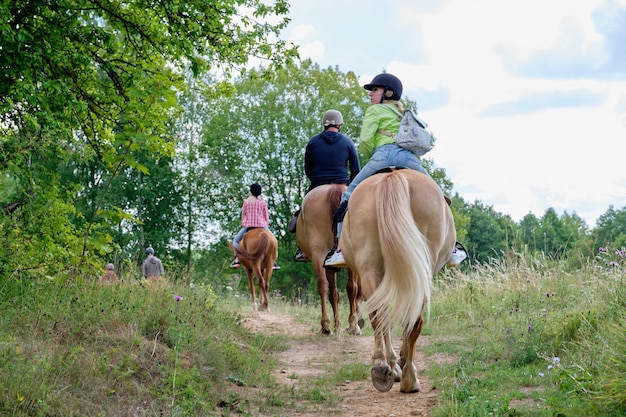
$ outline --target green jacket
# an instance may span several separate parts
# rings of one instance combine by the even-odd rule
[[[394,143],[396,139],[382,134],[377,131],[382,130],[395,134],[399,131],[401,117],[391,109],[394,108],[399,112],[396,106],[392,104],[380,104],[372,105],[366,110],[360,136],[359,150],[362,156],[361,163],[362,165],[370,159],[376,148],[382,145]]]

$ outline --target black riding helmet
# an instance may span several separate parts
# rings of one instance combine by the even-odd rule
[[[382,73],[375,76],[370,83],[364,85],[365,90],[371,91],[375,87],[380,87],[384,88],[381,103],[383,99],[395,100],[400,100],[402,93],[403,89],[401,81],[395,76],[391,74],[387,73]],[[388,97],[387,94],[388,90],[391,90],[392,94]]]
[[[250,187],[250,192],[253,196],[258,197],[262,192],[262,186],[257,183],[253,183]]]

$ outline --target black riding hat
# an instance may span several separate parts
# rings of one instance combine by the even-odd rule
[[[370,83],[364,85],[364,88],[371,91],[373,87],[384,87],[383,99],[400,100],[403,91],[403,87],[401,81],[395,76],[391,74],[387,73],[382,73],[375,76]],[[389,89],[394,93],[390,96],[387,96],[386,94]]]
[[[262,193],[262,189],[261,185],[257,183],[253,183],[250,187],[250,192],[253,196],[257,197]]]

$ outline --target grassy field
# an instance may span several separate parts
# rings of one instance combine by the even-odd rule
[[[430,323],[425,333],[442,336],[442,341],[429,348],[433,353],[444,352],[458,356],[458,362],[444,366],[432,366],[429,373],[443,393],[440,406],[433,412],[434,416],[625,416],[626,411],[626,280],[620,258],[605,265],[601,260],[582,270],[571,272],[564,270],[561,264],[543,260],[518,258],[511,262],[477,268],[466,274],[438,275]]]
[[[252,334],[242,326],[239,311],[251,308],[245,293],[218,297],[210,286],[154,285],[138,282],[104,286],[89,282],[59,282],[51,279],[40,282],[1,279],[0,284],[0,372],[2,379],[0,406],[1,416],[220,416],[287,415],[305,402],[335,403],[340,399],[332,393],[338,379],[367,379],[363,364],[339,368],[336,375],[326,375],[308,392],[279,389],[271,374],[278,364],[268,353],[288,348],[285,336]],[[437,341],[426,347],[428,355],[446,354],[455,360],[431,364],[427,373],[440,393],[439,403],[430,416],[626,416],[626,278],[622,256],[609,250],[595,262],[582,270],[568,271],[564,265],[544,259],[513,258],[508,261],[461,271],[449,269],[435,276],[435,289],[429,321],[423,331]],[[319,307],[274,298],[271,309],[291,314],[315,327],[319,321]]]

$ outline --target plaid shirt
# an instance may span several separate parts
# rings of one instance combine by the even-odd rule
[[[269,219],[268,210],[266,202],[259,198],[252,200],[246,199],[243,204],[242,211],[242,227],[269,227]]]

